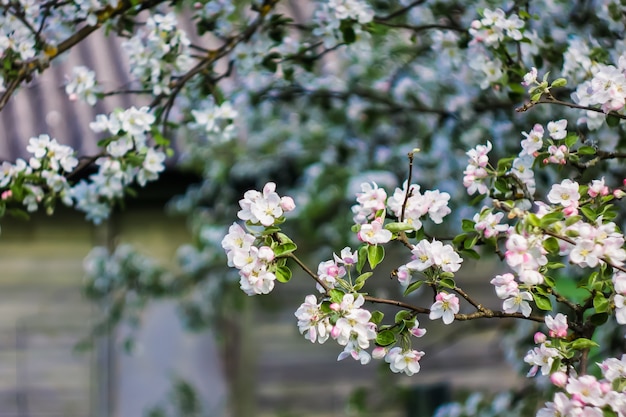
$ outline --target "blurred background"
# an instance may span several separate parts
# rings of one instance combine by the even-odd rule
[[[392,374],[384,362],[363,366],[350,359],[336,361],[342,348],[331,341],[321,346],[309,343],[298,332],[294,313],[306,295],[314,292],[311,279],[297,272],[289,285],[280,287],[268,296],[249,298],[239,292],[236,277],[225,271],[222,253],[221,268],[202,270],[198,281],[188,281],[201,294],[213,281],[223,285],[207,299],[184,289],[182,303],[158,293],[147,303],[139,291],[120,291],[121,302],[86,295],[84,260],[95,245],[112,251],[121,244],[130,244],[168,269],[181,270],[177,255],[180,246],[198,239],[198,225],[183,214],[188,200],[202,208],[192,216],[207,224],[228,224],[235,219],[236,202],[244,191],[274,179],[282,195],[294,190],[297,203],[303,201],[302,226],[294,237],[311,269],[347,244],[337,225],[349,224],[354,184],[375,179],[382,185],[400,185],[406,176],[406,153],[417,146],[424,148],[414,172],[421,185],[451,192],[453,199],[466,195],[457,175],[466,163],[464,150],[491,138],[503,154],[508,146],[518,152],[520,131],[554,110],[546,109],[508,121],[523,94],[492,97],[495,92],[467,86],[472,71],[460,72],[456,45],[469,41],[459,35],[448,45],[436,36],[426,36],[407,47],[406,34],[390,35],[388,44],[373,44],[371,62],[363,63],[357,46],[348,54],[321,60],[323,90],[308,92],[305,72],[303,86],[264,83],[275,74],[263,73],[240,77],[238,81],[257,93],[239,100],[259,111],[248,117],[237,144],[216,146],[198,141],[197,154],[186,155],[193,173],[171,160],[162,179],[141,190],[103,224],[94,227],[79,214],[59,208],[53,217],[35,215],[28,221],[5,217],[0,240],[0,417],[183,417],[218,416],[241,417],[319,417],[342,416],[419,417],[431,415],[438,405],[477,390],[492,392],[525,386],[524,378],[506,360],[517,354],[502,336],[520,331],[507,321],[496,320],[447,325],[422,320],[428,335],[413,345],[425,352],[420,373],[411,377]],[[12,161],[24,156],[28,138],[46,132],[85,155],[98,154],[97,139],[88,127],[95,115],[139,103],[125,95],[115,95],[93,107],[68,101],[63,87],[70,67],[79,63],[94,69],[106,87],[127,86],[128,67],[114,38],[92,37],[20,92],[0,114],[0,160]],[[499,271],[495,262],[465,260],[456,280],[480,302],[492,308],[501,306],[488,281]],[[410,17],[412,24],[451,23],[467,26],[477,13],[458,4],[434,16],[428,8],[415,7]],[[370,278],[372,295],[393,297],[402,289],[388,275]],[[379,271],[389,271],[406,261],[406,253],[390,251]],[[291,15],[306,20],[312,11],[288,1]],[[431,305],[430,294],[417,292],[408,300],[418,305]],[[167,214],[162,207],[191,186],[186,198],[169,205],[178,208]],[[225,229],[208,230],[210,243],[217,247]],[[226,300],[229,304],[207,319],[203,311]],[[130,319],[121,319],[123,308],[137,307]],[[393,1],[379,7],[399,8],[403,2]],[[456,205],[457,220],[469,212]],[[116,320],[102,322],[103,314]]]

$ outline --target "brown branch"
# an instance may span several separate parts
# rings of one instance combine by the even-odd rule
[[[564,241],[573,245],[576,245],[576,242],[572,239],[566,236],[564,236],[549,230],[542,230],[545,234],[556,238],[557,239]],[[602,261],[613,268],[621,271],[626,273],[626,268],[618,265],[614,263],[607,257],[598,258]]]
[[[548,97],[544,98],[540,98],[537,102],[531,102],[527,103],[520,107],[516,108],[516,112],[525,112],[533,107],[538,104],[552,104],[564,106],[570,108],[591,111],[604,114],[608,116],[613,116],[622,119],[626,119],[626,115],[621,114],[617,112],[613,111],[606,113],[601,108],[586,106],[579,105],[574,103],[562,101],[557,99],[553,97]]]
[[[430,314],[430,309],[419,307],[414,306],[410,304],[395,300],[374,297],[365,295],[364,300],[372,303],[385,304],[407,309],[419,314]]]
[[[0,111],[4,108],[14,93],[22,82],[32,77],[33,73],[42,71],[49,66],[50,61],[54,60],[86,38],[101,27],[102,23],[127,12],[137,7],[137,2],[126,0],[120,3],[114,10],[109,5],[97,13],[98,17],[98,24],[94,26],[84,26],[57,45],[55,49],[43,51],[43,54],[21,63],[17,69],[17,75],[11,79],[7,86],[5,91],[0,97]],[[148,9],[166,1],[167,0],[145,0],[139,3],[140,7],[137,11]]]
[[[259,9],[259,14],[255,20],[243,31],[237,35],[230,38],[221,46],[216,50],[209,51],[206,58],[197,64],[180,78],[177,81],[168,97],[164,107],[165,109],[162,120],[164,125],[167,120],[170,112],[177,96],[185,85],[195,76],[208,68],[214,63],[232,51],[239,43],[248,41],[265,20],[265,18],[274,7],[280,0],[266,0]],[[151,108],[157,105],[167,95],[161,94],[154,99],[150,106]]]
[[[488,309],[484,309],[484,311],[479,311],[469,314],[455,314],[455,320],[462,321],[472,320],[484,318],[515,318],[544,323],[545,319],[544,317],[533,315],[527,317],[520,313],[508,313],[501,311],[493,311]]]
[[[473,306],[475,307],[477,311],[482,312],[484,312],[488,310],[479,303],[469,296],[465,291],[460,288],[456,286],[452,289]]]
[[[373,21],[382,22],[387,21],[399,16],[407,12],[414,7],[422,4],[426,2],[426,0],[416,0],[404,7],[393,12],[386,16],[382,17],[376,17]]]
[[[284,256],[286,257],[294,260],[298,265],[299,266],[322,287],[323,287],[326,293],[328,293],[329,292],[331,288],[319,278],[320,277],[316,274],[307,266],[296,256],[292,253],[288,254]]]
[[[467,30],[454,26],[439,24],[413,25],[401,23],[390,23],[376,19],[374,19],[375,22],[388,27],[411,30],[413,32],[420,32],[433,29],[450,30],[465,33]]]

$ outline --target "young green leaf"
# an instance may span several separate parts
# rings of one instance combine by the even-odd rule
[[[373,270],[384,258],[384,247],[379,245],[370,245],[367,250],[367,258],[370,266]]]

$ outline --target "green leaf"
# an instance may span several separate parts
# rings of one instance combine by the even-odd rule
[[[151,130],[151,134],[153,139],[154,139],[156,145],[163,147],[168,147],[170,144],[170,140],[164,137],[160,131],[155,127],[154,126]]]
[[[574,340],[571,345],[572,348],[576,350],[582,350],[600,346],[597,343],[592,340],[584,338],[580,338],[575,340]]]
[[[558,88],[563,87],[567,85],[567,80],[564,78],[557,78],[552,82],[551,87]]]
[[[467,219],[463,219],[462,222],[462,230],[465,232],[474,232],[475,230],[475,225],[476,223],[472,220]]]
[[[418,281],[411,283],[404,292],[404,296],[408,295],[413,292],[420,288],[424,283],[424,281],[418,280]]]
[[[352,23],[346,20],[342,20],[340,27],[340,30],[343,36],[343,39],[346,44],[350,44],[355,42],[356,40],[356,34],[353,27],[352,28]]]
[[[373,275],[373,272],[367,272],[362,274],[358,277],[357,278],[355,282],[354,289],[356,291],[360,290],[364,285],[367,279]]]
[[[571,148],[579,139],[578,135],[571,133],[567,135],[567,136],[565,139],[565,145],[569,148]]]
[[[561,368],[562,362],[561,358],[556,357],[552,365],[550,370],[550,374],[552,374],[556,372]]]
[[[582,219],[582,216],[577,215],[575,216],[571,216],[566,218],[565,223],[566,226],[571,226],[571,225],[576,223]]]
[[[293,240],[289,238],[286,234],[282,233],[277,233],[277,235],[279,239],[279,243],[283,244],[288,243],[293,243]]]
[[[462,249],[460,252],[460,253],[463,257],[464,258],[469,258],[477,260],[480,259],[480,255],[476,250],[472,249]]]
[[[279,282],[286,283],[290,280],[292,276],[292,272],[291,271],[288,267],[284,266],[277,268],[275,274],[276,278]]]
[[[469,250],[470,249],[475,246],[478,241],[480,237],[480,236],[476,234],[470,239],[465,240],[463,244],[463,249]]]
[[[528,215],[526,217],[527,222],[533,226],[538,227],[541,225],[540,219],[533,213],[528,213]]]
[[[343,291],[336,289],[332,289],[329,291],[329,295],[331,302],[336,303],[341,303],[345,294]]]
[[[381,323],[384,317],[384,313],[383,313],[380,311],[376,310],[371,313],[371,317],[370,321],[378,325]]]
[[[385,228],[393,233],[397,233],[405,231],[410,231],[414,230],[413,226],[407,223],[403,222],[393,222],[385,225]]]
[[[587,206],[581,206],[580,209],[587,219],[592,220],[590,221],[595,221],[597,217],[596,211]]]
[[[458,247],[462,247],[462,243],[469,237],[469,235],[465,233],[461,234],[460,234],[454,237],[452,241],[453,246]]]
[[[551,311],[552,309],[552,304],[550,299],[548,296],[536,293],[532,293],[535,303],[539,309],[546,311]]]
[[[279,227],[273,226],[269,226],[268,228],[267,226],[261,234],[265,236],[271,235],[280,231],[281,230]],[[247,225],[248,223],[250,221],[247,221]]]
[[[595,326],[600,326],[604,324],[608,320],[609,316],[609,314],[605,313],[596,313],[598,314],[594,314],[589,317],[589,321]]]
[[[358,259],[357,266],[356,268],[358,273],[362,273],[361,272],[367,260],[368,252],[368,245],[362,245],[358,250]]]
[[[383,246],[378,245],[374,245],[367,248],[367,259],[372,270],[384,259],[385,252]]]
[[[612,115],[608,115],[606,118],[607,125],[611,127],[615,127],[619,125],[621,120],[619,117]]]
[[[454,279],[450,278],[444,278],[439,281],[439,283],[440,285],[447,288],[452,289],[456,287]]]
[[[503,194],[505,194],[510,190],[507,182],[504,178],[500,177],[495,181],[494,188],[495,186],[496,190]]]
[[[578,148],[577,153],[580,155],[593,155],[596,153],[596,149],[590,146],[582,146]]]
[[[597,313],[601,313],[608,312],[610,308],[610,304],[608,299],[607,298],[603,293],[599,292],[595,294],[593,301],[593,306]]]
[[[554,223],[563,219],[563,213],[560,211],[554,211],[556,212],[549,213],[540,218],[540,227],[544,228]]]
[[[499,174],[503,174],[510,169],[515,158],[513,157],[506,157],[508,158],[503,158],[499,160],[498,159],[497,167],[497,171]]]
[[[604,417],[618,417],[618,414],[614,411],[611,409],[604,408],[603,410],[602,408],[603,416]],[[621,392],[621,389],[620,391],[617,392]]]
[[[275,256],[278,257],[294,252],[297,248],[297,246],[293,243],[284,243],[273,248]]]
[[[408,318],[411,317],[411,313],[409,311],[405,310],[402,310],[395,314],[394,321],[395,323],[399,323]]]
[[[543,246],[548,252],[553,253],[558,253],[560,249],[559,243],[557,239],[553,237],[548,237],[550,238],[545,239],[543,243]]]
[[[544,275],[544,280],[545,284],[549,287],[555,287],[556,285],[556,284],[555,280],[551,277],[547,275]]]
[[[392,331],[388,330],[383,330],[378,333],[376,339],[376,344],[380,346],[388,346],[394,344],[396,341],[396,336]]]

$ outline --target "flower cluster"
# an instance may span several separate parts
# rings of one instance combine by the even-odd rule
[[[385,228],[384,221],[387,209],[402,223],[407,224],[409,229],[418,230],[422,228],[422,218],[427,215],[436,224],[442,223],[444,217],[448,215],[451,211],[448,205],[450,194],[436,190],[428,190],[424,194],[420,194],[420,186],[415,184],[409,186],[406,181],[403,189],[396,188],[393,195],[388,197],[386,191],[375,183],[361,183],[361,192],[357,194],[357,204],[352,207],[352,211],[355,215],[353,219],[358,226],[358,238],[363,242],[373,245],[388,243],[393,237],[393,233]]]
[[[411,226],[414,230],[418,230],[422,228],[422,223],[420,219],[424,216],[428,215],[431,220],[437,224],[441,224],[444,217],[451,213],[451,209],[447,206],[450,199],[450,194],[436,190],[429,190],[422,194],[420,192],[420,185],[414,184],[409,187],[409,195],[407,199],[407,183],[405,182],[403,189],[397,188],[392,196],[387,199],[387,206],[392,213],[399,219],[404,215],[403,221]]]
[[[274,287],[276,276],[272,270],[274,265],[273,262],[275,255],[271,247],[265,246],[258,247],[254,245],[256,239],[254,235],[248,233],[238,224],[234,223],[229,229],[229,232],[222,241],[222,245],[228,257],[228,266],[236,268],[239,272],[240,278],[240,287],[247,295],[264,294],[268,294]]]
[[[87,218],[97,223],[108,217],[110,210],[111,203],[123,197],[126,188],[136,180],[142,187],[149,181],[154,181],[165,168],[164,162],[166,157],[165,153],[148,144],[148,134],[152,129],[155,118],[147,107],[138,108],[132,107],[125,110],[116,110],[108,116],[101,114],[97,116],[95,121],[90,124],[91,129],[97,133],[104,132],[111,135],[106,141],[107,156],[99,157],[94,161],[99,170],[90,176],[88,180],[81,180],[72,188],[72,196],[76,202],[76,208],[87,213]]]
[[[66,175],[72,172],[78,164],[74,149],[66,145],[59,144],[57,140],[46,135],[41,135],[29,139],[27,150],[32,156],[27,161],[19,159],[13,164],[4,161],[0,169],[0,186],[3,190],[1,197],[3,205],[11,201],[16,201],[25,206],[27,211],[32,212],[36,211],[46,196],[46,207],[49,211],[53,210],[53,201],[58,198],[66,205],[72,205],[70,184],[67,180]],[[18,193],[14,192],[14,185],[19,183],[24,188]]]
[[[600,105],[600,108],[606,113],[623,109],[626,103],[626,55],[621,55],[618,61],[618,66],[608,65],[598,65],[593,68],[594,72],[593,77],[589,80],[578,85],[574,98],[579,104],[585,106]]]
[[[529,302],[533,300],[532,294],[530,292],[520,290],[519,285],[515,280],[514,274],[506,273],[501,275],[497,275],[489,282],[495,287],[495,291],[498,298],[503,299],[503,310],[507,313],[514,313],[521,312],[526,317],[530,316],[532,309]]]
[[[430,242],[424,238],[411,250],[412,256],[412,261],[406,264],[406,268],[410,271],[424,271],[431,268],[440,270],[444,272],[453,273],[459,270],[463,260],[451,245],[446,244],[434,239]]]
[[[191,123],[191,127],[199,130],[207,136],[207,141],[211,143],[220,143],[229,141],[234,137],[235,131],[235,126],[232,122],[237,117],[238,113],[232,106],[230,102],[226,101],[219,105],[215,104],[213,100],[209,100],[197,107],[201,109],[190,110],[195,122]]]
[[[343,21],[354,23],[351,28],[356,38],[366,34],[360,26],[371,22],[374,16],[374,12],[369,4],[362,0],[330,0],[327,2],[322,2],[319,7],[314,13],[315,27],[312,34],[321,38],[326,48],[331,48],[345,40],[343,34],[340,29]]]
[[[150,86],[154,95],[170,94],[172,78],[190,70],[193,64],[190,48],[190,41],[185,32],[181,30],[174,13],[158,14],[149,17],[143,30],[138,31],[133,37],[121,44],[130,61],[131,73],[146,86]]]
[[[341,255],[333,254],[333,259],[331,260],[320,262],[317,272],[318,278],[330,288],[334,288],[337,286],[342,287],[347,290],[350,289],[349,284],[341,280],[350,272],[351,268],[357,264],[358,260],[358,251],[353,252],[351,248],[346,247],[339,253]],[[323,287],[318,284],[317,289],[321,292],[325,291]]]
[[[323,343],[330,337],[346,348],[339,356],[338,361],[350,356],[364,364],[370,363],[371,355],[365,350],[369,348],[371,340],[376,338],[376,325],[370,321],[372,315],[368,310],[360,308],[365,301],[362,295],[344,294],[339,303],[318,302],[315,296],[309,295],[295,313],[298,320],[298,326],[301,333],[305,335],[305,339],[315,342]]]
[[[464,172],[463,184],[467,189],[468,194],[472,195],[478,192],[480,194],[488,194],[488,185],[486,181],[489,176],[488,167],[489,162],[488,155],[492,148],[492,144],[488,141],[486,145],[479,145],[475,148],[468,151],[469,162]]]
[[[66,85],[65,90],[70,100],[76,100],[78,99],[83,100],[92,106],[96,103],[99,94],[101,90],[96,81],[94,72],[85,66],[77,66],[72,69],[72,73]]]
[[[482,43],[488,46],[493,46],[499,44],[507,37],[518,41],[523,39],[522,29],[524,28],[524,21],[516,14],[511,14],[507,19],[505,11],[501,9],[489,10],[491,9],[484,9],[483,14],[483,18],[479,20],[474,20],[471,24],[469,32],[475,43]]]
[[[296,208],[293,199],[287,196],[281,197],[275,192],[276,184],[272,182],[268,182],[264,187],[262,192],[254,190],[250,190],[245,193],[243,199],[239,201],[241,209],[237,214],[238,218],[252,224],[259,224],[267,227],[273,225],[287,212],[291,211]]]
[[[496,236],[500,233],[505,232],[509,230],[509,224],[500,224],[505,214],[501,212],[497,213],[493,213],[493,211],[487,207],[483,207],[480,212],[474,215],[473,220],[475,224],[474,229],[486,238],[491,238]]]
[[[621,359],[609,358],[598,364],[604,378],[599,379],[592,375],[578,375],[572,374],[568,375],[563,372],[552,373],[551,380],[557,387],[563,388],[565,392],[557,392],[554,396],[553,401],[547,403],[545,407],[538,411],[537,417],[570,416],[578,416],[601,417],[607,415],[621,416],[626,414],[626,392],[616,388],[626,375],[626,354]]]

